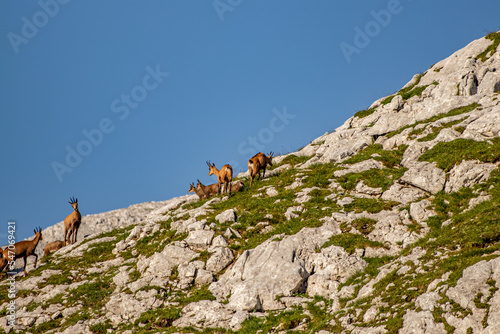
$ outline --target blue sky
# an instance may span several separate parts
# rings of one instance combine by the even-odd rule
[[[375,99],[395,92],[414,76],[472,41],[500,28],[500,1],[325,1],[253,1],[229,0],[203,1],[78,1],[60,0],[22,1],[7,0],[0,2],[0,140],[2,161],[0,168],[0,244],[6,244],[7,221],[16,220],[18,241],[32,236],[35,226],[47,227],[64,219],[72,211],[68,201],[71,196],[78,197],[82,215],[107,211],[142,202],[163,200],[186,194],[190,183],[198,178],[205,183],[215,183],[215,176],[209,176],[205,160],[211,160],[218,167],[231,162],[236,172],[245,170],[247,159],[258,151],[284,153],[296,150],[328,131],[332,131],[358,110],[366,109]]]

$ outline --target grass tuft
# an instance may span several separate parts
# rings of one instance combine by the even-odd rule
[[[476,59],[478,59],[484,62],[492,56],[496,52],[498,47],[500,43],[500,32],[494,32],[485,36],[485,38],[493,41],[483,52],[476,56]]]
[[[500,138],[494,138],[491,140],[491,144],[487,142],[478,142],[471,139],[464,139],[460,138],[449,142],[440,142],[419,157],[419,161],[436,162],[438,167],[447,172],[455,165],[464,160],[478,160],[487,163],[492,163],[498,161],[500,157]]]
[[[359,118],[363,118],[368,116],[374,113],[376,109],[374,108],[369,108],[371,109],[362,110],[355,113],[354,116]]]

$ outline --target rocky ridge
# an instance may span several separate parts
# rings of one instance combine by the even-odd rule
[[[500,35],[496,33],[477,40],[413,78],[397,93],[377,100],[368,109],[357,113],[333,132],[321,136],[300,150],[274,159],[275,168],[252,188],[230,198],[220,197],[200,202],[194,194],[162,202],[138,204],[129,208],[84,217],[80,234],[85,238],[58,251],[26,278],[18,277],[16,285],[17,331],[37,333],[121,333],[194,332],[209,328],[230,332],[283,332],[294,330],[324,333],[500,333],[500,223],[495,215],[500,204],[499,176],[500,140],[500,52],[483,53]],[[45,242],[63,237],[60,223],[43,231]],[[6,325],[8,298],[4,291],[0,298],[3,319],[0,328],[8,332],[15,329]]]

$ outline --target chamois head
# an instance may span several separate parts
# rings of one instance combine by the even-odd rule
[[[268,156],[267,155],[269,165],[272,166],[272,162],[273,152],[271,151]]]
[[[70,201],[67,203],[71,204],[71,205],[76,212],[78,209],[78,202],[77,198],[70,198]]]
[[[206,162],[209,167],[209,174],[208,174],[209,176],[215,174],[216,169],[217,170],[215,166],[215,164],[211,164],[210,161],[208,161]]]
[[[195,192],[195,190],[194,183],[192,183],[191,182],[190,187],[188,191],[188,193]]]
[[[41,227],[38,227],[38,232],[35,227],[34,232],[36,237],[39,233],[39,240],[42,240],[42,232],[41,234],[42,230]]]

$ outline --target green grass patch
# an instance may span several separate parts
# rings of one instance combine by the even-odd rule
[[[373,231],[376,223],[377,223],[377,221],[373,219],[362,217],[363,218],[358,218],[354,220],[351,224],[351,226],[358,230],[360,232],[365,235],[367,235]]]
[[[398,202],[390,201],[385,201],[377,199],[367,198],[355,198],[353,202],[344,206],[345,210],[349,212],[353,211],[357,213],[360,213],[365,211],[369,213],[377,213],[384,210],[389,211],[395,206],[400,204]]]
[[[459,119],[459,120],[452,121],[447,123],[445,123],[438,127],[433,127],[430,133],[424,137],[418,139],[417,141],[422,142],[434,140],[438,135],[442,129],[448,128],[460,123],[464,120],[463,119]]]
[[[500,43],[500,33],[498,32],[494,32],[485,36],[486,39],[492,40],[492,43],[481,53],[476,56],[476,59],[478,59],[484,62],[494,54],[497,50],[498,46]]]
[[[59,294],[44,302],[42,306],[43,309],[47,309],[50,305],[55,304],[62,304],[64,299],[64,293],[59,293]]]
[[[353,156],[343,162],[345,164],[352,164],[360,162],[372,158],[375,160],[381,161],[386,167],[391,168],[399,165],[402,159],[403,155],[408,145],[401,145],[395,149],[389,150],[384,150],[382,144],[371,144],[362,149],[360,152]],[[379,156],[372,157],[374,154]]]
[[[338,235],[332,236],[327,242],[322,245],[321,249],[326,248],[332,245],[343,247],[349,254],[353,254],[356,249],[363,249],[367,247],[378,248],[384,248],[384,245],[382,243],[374,241],[367,239],[362,235],[358,234],[347,233],[343,233]]]
[[[41,289],[46,286],[49,285],[54,285],[69,284],[73,283],[69,270],[67,270],[60,274],[56,274],[49,277],[43,282],[38,283],[38,288]]]
[[[383,100],[381,102],[382,105],[386,105],[390,103],[396,95],[391,95],[387,97]]]
[[[181,240],[187,237],[187,233],[177,234],[176,236],[176,230],[170,229],[171,219],[167,221],[161,222],[159,231],[151,235],[146,236],[137,241],[135,248],[138,253],[148,257],[152,255],[156,252],[161,252],[167,244],[177,240]]]
[[[60,327],[61,319],[57,319],[55,320],[50,320],[41,324],[38,326],[29,329],[29,332],[33,334],[38,334],[45,333],[49,331]]]
[[[173,322],[181,316],[181,309],[172,307],[163,308],[153,309],[147,311],[141,314],[135,322],[136,327],[140,325],[141,331],[150,330],[155,330],[155,331],[171,327]]]
[[[382,188],[382,192],[386,190],[393,184],[395,180],[399,179],[405,172],[408,168],[388,169],[370,169],[366,171],[358,173],[351,173],[338,177],[337,181],[344,189],[349,190],[353,190],[360,181],[362,181],[368,186],[374,188]]]
[[[437,144],[419,157],[419,161],[436,162],[438,167],[447,172],[456,164],[458,164],[464,160],[478,160],[482,162],[496,162],[500,157],[500,138],[495,138],[491,139],[492,144],[485,142],[478,142],[471,139],[464,139],[460,138],[449,142],[442,142]]]
[[[314,164],[309,167],[310,171],[306,171],[305,173],[307,176],[303,181],[305,187],[313,187],[326,188],[330,183],[329,179],[333,178],[333,172],[340,169],[336,164],[332,163],[327,163],[323,164]]]
[[[107,299],[111,294],[113,292],[114,286],[110,279],[104,279],[100,277],[93,282],[85,283],[70,291],[69,294],[69,299],[75,301],[81,302],[83,307],[94,308],[98,308],[106,303]]]
[[[304,321],[308,322],[312,318],[309,316],[304,314],[302,307],[296,308],[298,309],[282,312],[270,313],[266,318],[261,318],[253,317],[243,322],[242,327],[237,333],[267,333],[292,330]]]
[[[423,86],[419,86],[414,88],[410,90],[404,89],[401,91],[401,95],[403,99],[403,101],[405,101],[415,96],[417,96],[421,97],[422,92],[430,85],[425,85]]]
[[[374,108],[369,108],[371,109],[362,110],[355,113],[354,116],[359,118],[363,118],[368,116],[374,113],[376,109]]]
[[[93,325],[92,324],[89,328],[92,333],[99,334],[104,334],[108,333],[108,329],[113,329],[113,327],[110,321],[108,319],[106,322],[100,323]]]
[[[422,91],[428,86],[424,86],[416,87],[419,83],[422,77],[422,75],[418,75],[417,78],[416,82],[406,87],[399,90],[397,94],[401,95],[404,101],[416,95],[421,96]]]
[[[280,164],[278,166],[284,165],[285,164],[289,164],[293,166],[297,165],[298,164],[303,163],[308,160],[310,159],[310,157],[304,156],[300,156],[300,157],[293,154],[291,154],[284,158]]]

